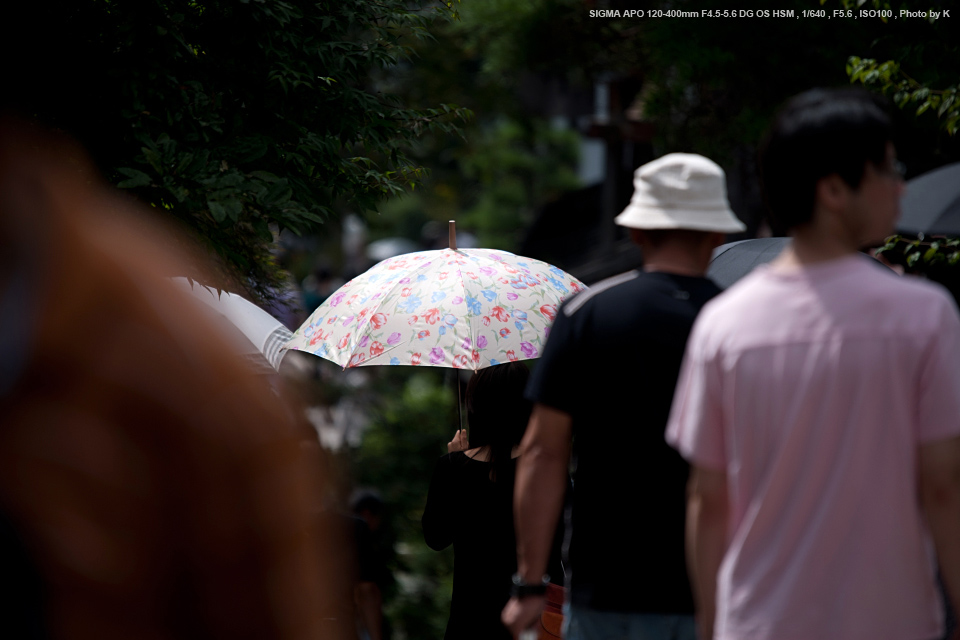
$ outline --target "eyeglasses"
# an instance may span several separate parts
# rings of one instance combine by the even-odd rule
[[[904,179],[907,171],[906,166],[898,160],[894,160],[892,163],[878,166],[877,169],[878,173],[900,180]]]

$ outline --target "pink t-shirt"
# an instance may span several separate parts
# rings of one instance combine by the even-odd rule
[[[694,465],[727,471],[730,508],[728,547],[718,575],[716,638],[726,639],[829,640],[925,640],[942,636],[942,604],[936,589],[932,544],[917,501],[917,444],[960,435],[960,323],[954,303],[943,289],[925,281],[899,277],[864,256],[852,256],[807,267],[782,270],[764,264],[703,309],[692,331],[667,430],[667,441]]]

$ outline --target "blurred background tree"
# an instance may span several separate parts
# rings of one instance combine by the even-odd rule
[[[28,116],[71,133],[86,146],[108,178],[143,201],[176,217],[216,254],[253,298],[270,301],[282,287],[284,274],[270,253],[275,231],[311,232],[345,206],[360,210],[375,210],[379,201],[422,184],[426,169],[408,155],[409,144],[428,131],[454,132],[470,113],[443,103],[417,109],[371,84],[371,72],[392,67],[409,57],[413,43],[428,36],[428,28],[456,16],[455,3],[435,0],[321,0],[208,0],[53,0],[41,3],[20,3],[3,26],[4,59],[19,61],[8,68],[8,102]]]

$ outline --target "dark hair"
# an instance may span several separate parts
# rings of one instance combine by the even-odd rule
[[[887,143],[893,140],[893,126],[890,119],[872,95],[856,89],[813,89],[794,97],[781,109],[760,147],[759,162],[764,197],[770,212],[772,225],[777,231],[786,231],[809,222],[813,215],[816,184],[822,178],[836,173],[851,189],[859,188],[867,161],[879,166],[885,163]]]
[[[490,447],[490,460],[494,466],[494,478],[496,467],[510,461],[512,448],[519,444],[523,436],[533,405],[523,396],[529,376],[529,369],[520,362],[511,362],[478,370],[467,384],[466,395],[467,418],[470,430],[469,441],[471,447]]]

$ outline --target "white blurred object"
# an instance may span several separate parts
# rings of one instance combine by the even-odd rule
[[[401,237],[389,237],[374,241],[368,244],[366,250],[366,256],[372,261],[377,262],[403,254],[417,251],[420,247],[414,241]]]
[[[265,360],[274,370],[278,370],[284,353],[281,349],[285,343],[292,338],[292,333],[276,318],[242,296],[225,291],[219,291],[183,277],[171,278],[179,287],[188,292],[214,312],[231,323],[249,343],[237,344],[237,349],[245,356]]]

